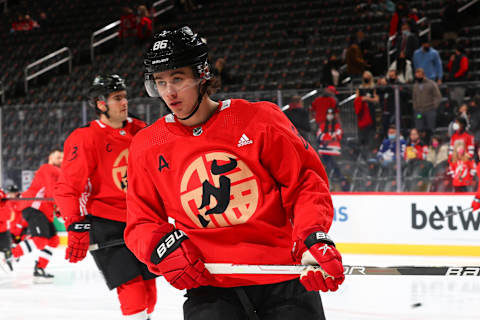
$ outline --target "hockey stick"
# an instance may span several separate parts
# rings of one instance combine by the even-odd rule
[[[401,275],[424,276],[480,276],[480,266],[392,266],[388,267],[366,266],[344,265],[345,275]],[[299,274],[309,267],[320,268],[317,266],[295,265],[246,265],[223,263],[205,263],[207,269],[213,274]]]
[[[1,201],[42,201],[53,202],[54,200],[54,198],[41,198],[32,197],[28,198],[2,198]]]
[[[95,251],[111,247],[120,246],[125,244],[124,239],[117,239],[109,241],[102,243],[89,244],[89,251]]]

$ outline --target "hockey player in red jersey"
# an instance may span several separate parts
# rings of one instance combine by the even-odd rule
[[[27,236],[12,249],[13,258],[19,258],[24,255],[30,253],[36,248],[40,251],[38,259],[35,263],[33,277],[34,283],[49,283],[53,282],[53,276],[45,271],[52,255],[52,249],[57,247],[59,243],[59,238],[53,224],[55,205],[52,201],[46,201],[37,200],[29,202],[22,202],[22,215],[28,225],[27,230]],[[54,186],[58,178],[63,157],[63,152],[57,149],[50,152],[48,159],[48,163],[42,165],[36,172],[33,180],[30,186],[26,191],[22,193],[22,197],[27,198],[52,198]]]
[[[134,135],[147,125],[142,121],[128,116],[128,102],[125,81],[117,75],[98,75],[94,80],[90,92],[91,106],[95,108],[98,118],[87,125],[72,132],[64,144],[65,157],[60,178],[55,191],[55,198],[65,222],[68,233],[68,245],[65,258],[73,263],[83,260],[87,253],[90,243],[103,244],[115,240],[123,241],[123,232],[125,228],[128,148]],[[126,318],[147,319],[154,309],[156,301],[156,276],[148,271],[147,267],[136,258],[125,245],[121,244],[90,252],[101,271],[110,290],[116,289],[122,313]]]
[[[300,135],[277,106],[268,102],[253,103],[235,99],[216,102],[210,98],[214,80],[210,74],[207,59],[207,45],[187,26],[174,31],[164,31],[156,35],[145,56],[145,86],[150,96],[162,98],[172,112],[135,136],[130,147],[128,175],[126,244],[152,272],[163,275],[177,289],[187,289],[187,300],[184,305],[184,318],[188,320],[205,319],[214,320],[228,318],[233,319],[324,319],[323,309],[318,291],[335,291],[344,279],[341,256],[327,233],[333,220],[333,208],[326,174],[316,152]],[[211,275],[204,263],[265,264],[291,265],[300,263],[311,265],[301,276],[272,274],[250,275],[231,274]]]
[[[13,271],[13,266],[12,264],[13,258],[11,250],[13,233],[12,229],[16,228],[15,223],[16,217],[21,214],[16,201],[8,200],[7,199],[17,198],[19,194],[17,186],[10,184],[5,188],[5,192],[0,189],[0,267],[6,271]]]

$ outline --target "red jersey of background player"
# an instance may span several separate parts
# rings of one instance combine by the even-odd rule
[[[22,198],[53,198],[55,184],[60,174],[60,168],[54,165],[46,163],[41,166],[36,172],[33,180],[30,186],[26,191],[22,193]],[[33,201],[31,202],[25,202],[25,203],[22,209],[26,207],[31,207],[36,209],[42,211],[51,223],[54,218],[55,205],[53,201]]]
[[[132,141],[129,159],[128,221],[125,233],[126,243],[141,261],[149,262],[152,252],[164,234],[159,230],[170,231],[174,227],[168,224],[167,216],[175,219],[176,228],[184,231],[200,251],[206,263],[274,264],[289,265],[301,260],[294,255],[303,243],[300,239],[311,229],[328,231],[334,215],[325,171],[314,149],[300,137],[291,123],[276,105],[266,102],[251,103],[244,100],[227,100],[220,103],[217,110],[208,121],[199,127],[193,128],[182,125],[170,114],[139,133]],[[228,287],[272,283],[298,278],[298,275],[215,275],[211,286]],[[148,233],[148,243],[143,239]],[[292,243],[296,243],[295,253]]]
[[[115,129],[97,120],[91,122],[85,127],[76,129],[66,140],[64,146],[65,157],[62,166],[62,172],[56,187],[56,201],[61,210],[62,216],[67,219],[73,217],[90,214],[103,218],[118,221],[125,222],[126,209],[125,194],[127,186],[127,171],[128,149],[133,136],[146,125],[143,121],[127,117],[127,123],[123,128]]]

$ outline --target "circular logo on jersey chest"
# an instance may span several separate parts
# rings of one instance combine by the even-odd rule
[[[236,156],[225,152],[211,152],[202,155],[192,161],[183,174],[180,189],[180,195],[183,208],[189,217],[198,227],[207,228],[218,228],[246,223],[256,210],[259,200],[259,185],[257,179],[246,164]]]
[[[127,178],[128,156],[128,147],[121,152],[120,153],[115,160],[113,165],[112,172],[113,180],[118,189],[124,192],[128,191],[127,190]]]

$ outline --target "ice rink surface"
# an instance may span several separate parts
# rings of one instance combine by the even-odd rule
[[[386,319],[409,320],[419,319],[446,320],[480,319],[480,277],[402,276],[347,276],[345,282],[337,292],[321,294],[328,320]],[[90,256],[85,260],[76,264],[70,264],[63,259],[64,249],[55,249],[53,258],[47,270],[55,275],[54,284],[33,284],[32,277],[35,254],[25,257],[15,265],[15,272],[11,274],[0,273],[0,320],[52,320],[56,319],[83,320],[107,320],[122,319],[115,291],[109,291]],[[382,256],[344,255],[344,263],[385,266],[392,265],[480,265],[479,258],[453,258]],[[161,278],[157,278],[158,302],[152,318],[156,320],[183,320],[182,314],[183,292],[172,287]]]

